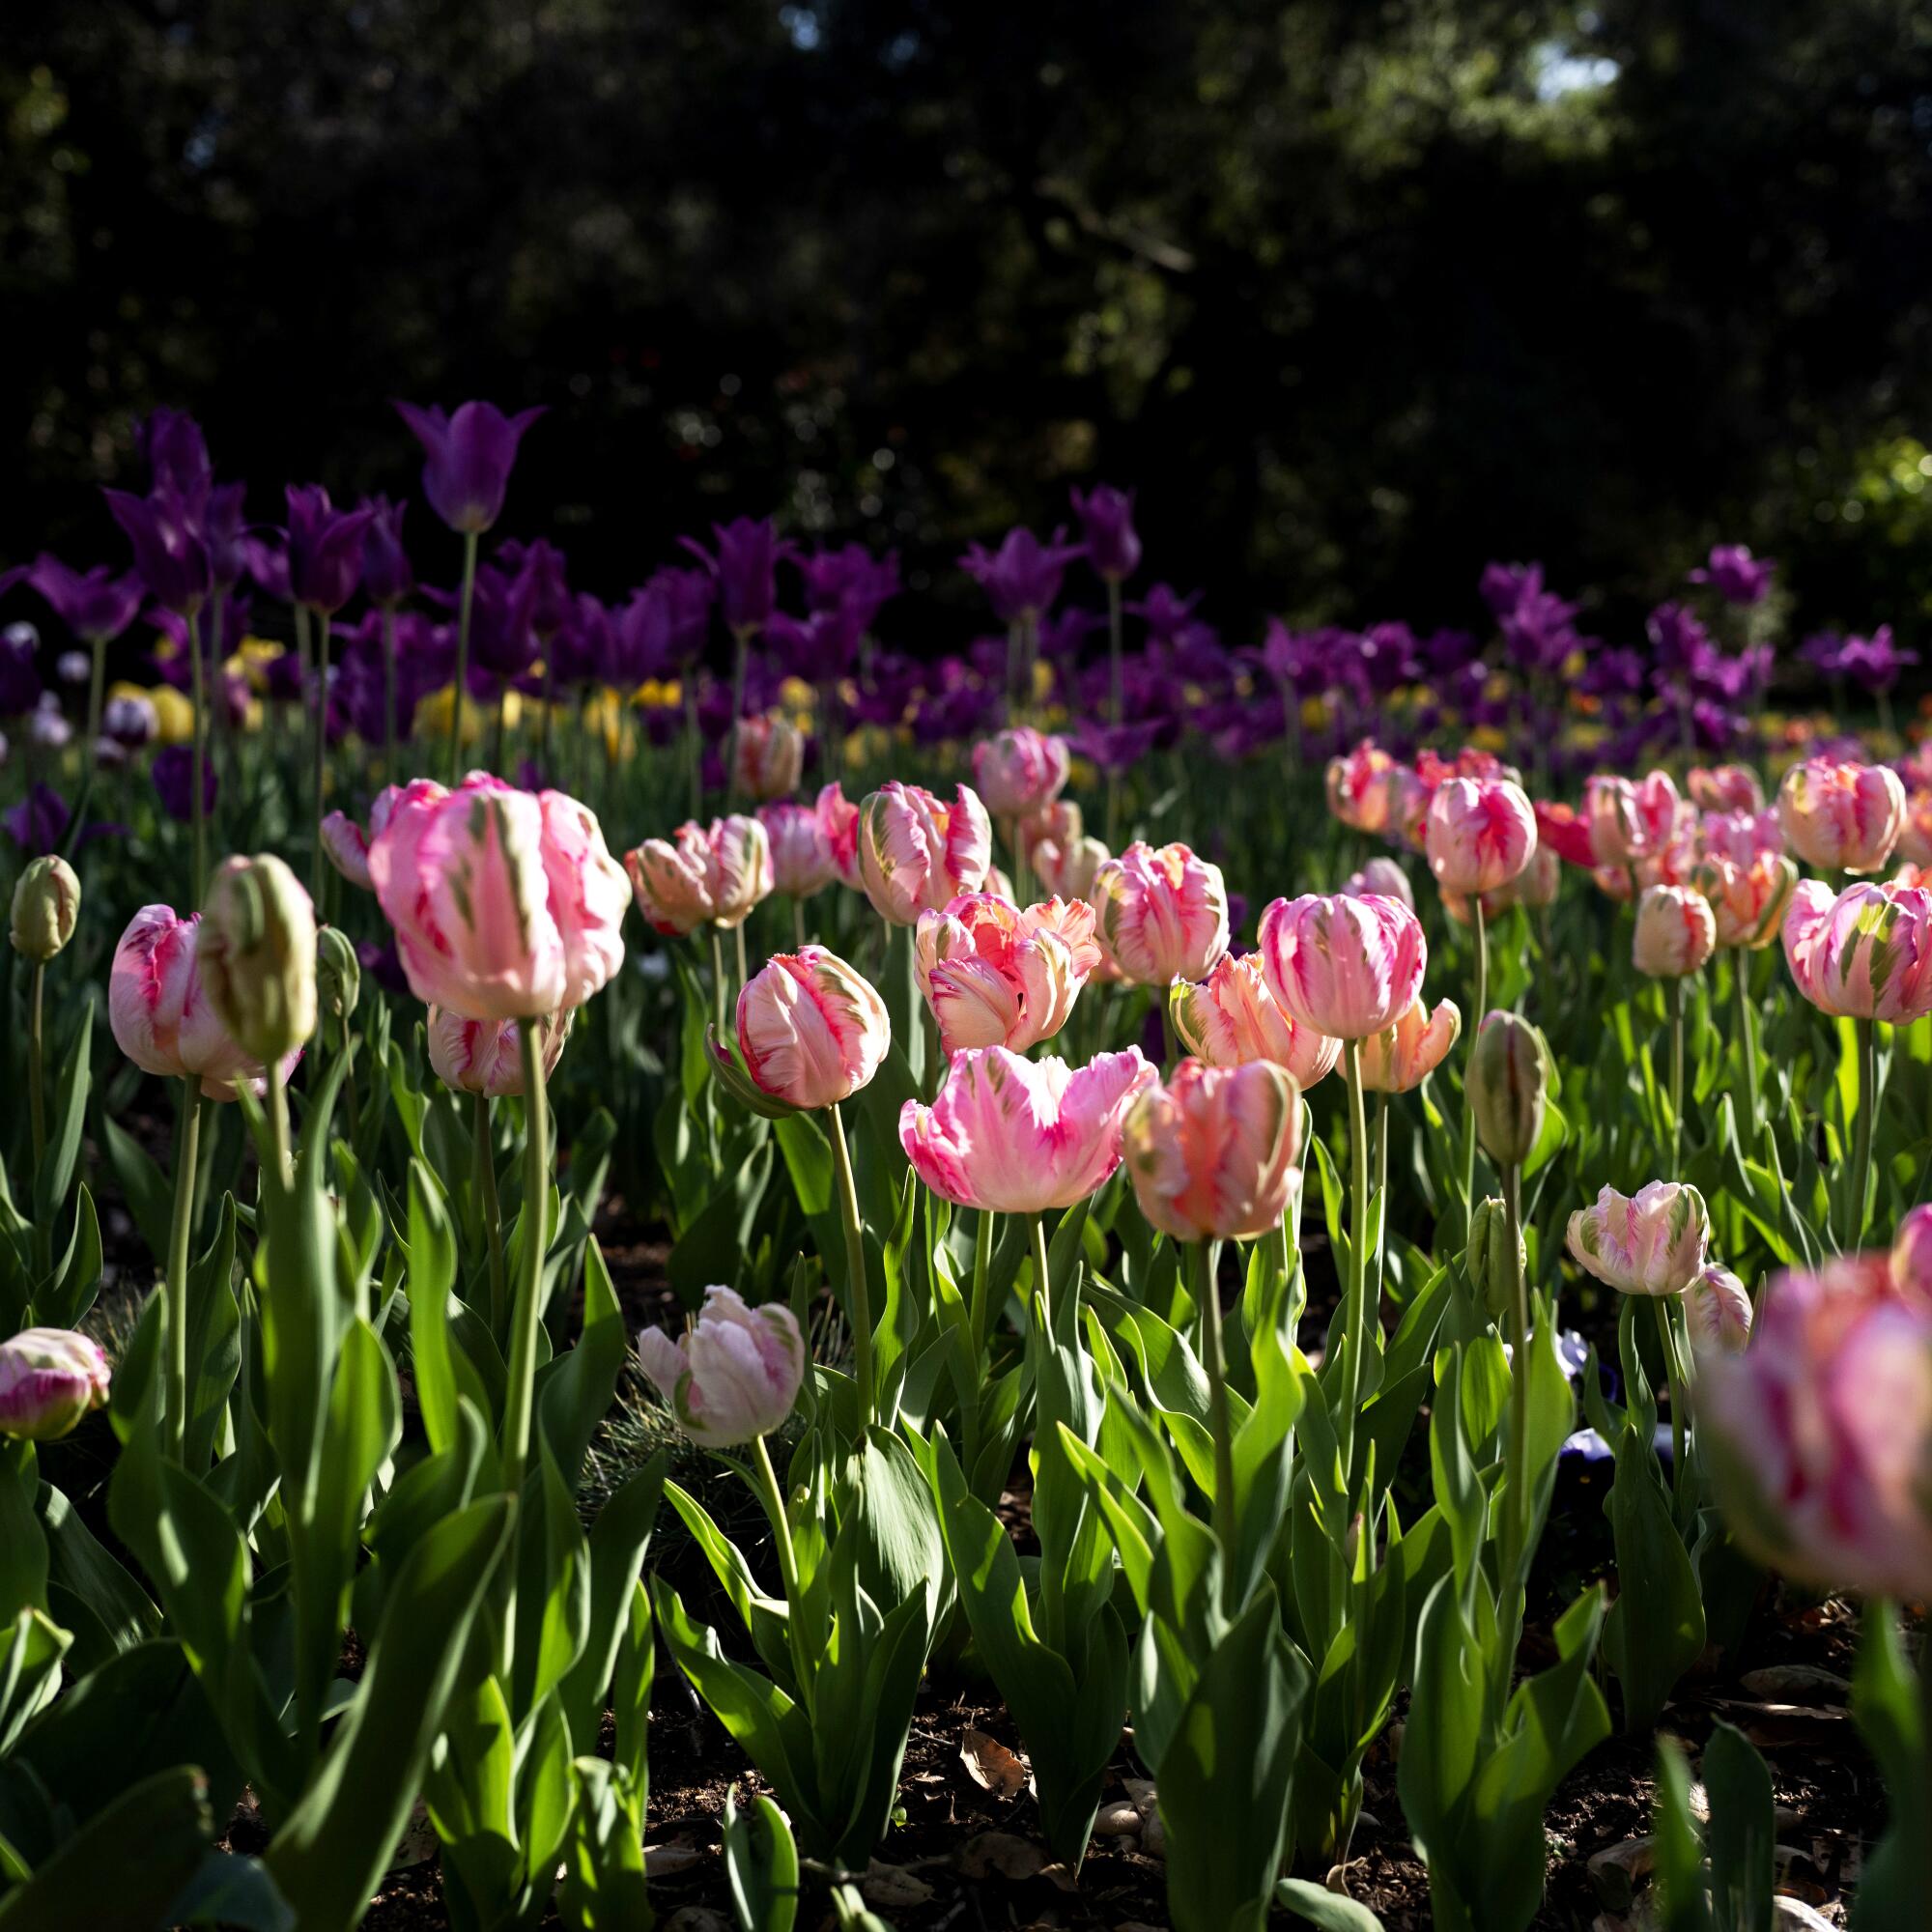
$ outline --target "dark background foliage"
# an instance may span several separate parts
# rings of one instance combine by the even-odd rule
[[[51,543],[79,561],[120,554],[91,486],[133,475],[132,420],[162,400],[204,418],[222,472],[253,480],[252,514],[277,517],[283,481],[413,491],[417,453],[386,398],[550,405],[526,445],[504,528],[564,542],[583,582],[614,594],[712,517],[780,510],[792,528],[900,548],[913,584],[973,609],[950,560],[966,538],[1065,520],[1067,486],[1098,476],[1138,485],[1154,573],[1209,586],[1208,613],[1238,638],[1260,614],[1469,621],[1485,558],[1542,556],[1559,587],[1601,586],[1597,627],[1623,634],[1714,538],[1742,539],[1785,560],[1800,623],[1893,621],[1916,643],[1931,584],[1932,362],[1924,349],[1932,275],[1932,14],[1902,0],[476,0],[9,2],[0,30],[0,299],[7,365],[0,562]]]

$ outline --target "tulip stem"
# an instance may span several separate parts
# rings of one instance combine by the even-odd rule
[[[1511,1290],[1508,1311],[1512,1368],[1506,1488],[1508,1507],[1503,1525],[1504,1542],[1499,1572],[1507,1640],[1501,1647],[1501,1690],[1506,1694],[1520,1633],[1525,1564],[1530,1533],[1530,1499],[1526,1491],[1529,1406],[1529,1307],[1520,1242],[1520,1165],[1512,1161],[1503,1170],[1504,1241]]]
[[[991,1262],[995,1217],[991,1209],[978,1209],[972,1286],[971,1329],[976,1364],[984,1358],[989,1341],[992,1314],[989,1304]]]
[[[727,1016],[726,984],[722,930],[715,923],[711,926],[711,943],[714,987],[714,1013],[716,1030],[721,1042],[724,1041]]]
[[[43,1006],[44,961],[35,960],[31,980],[29,1050],[29,1100],[34,1168],[33,1178],[36,1187],[44,1164],[45,1143]],[[38,1295],[51,1269],[51,1223],[45,1216],[37,1216],[33,1227],[34,1294]]]
[[[1681,1154],[1683,1115],[1684,1073],[1684,980],[1675,976],[1664,982],[1665,1002],[1671,1036],[1670,1091],[1671,1174],[1676,1178]]]
[[[197,1078],[189,1075],[184,1079],[166,1286],[168,1355],[166,1376],[165,1435],[168,1455],[179,1463],[185,1462],[187,1396],[188,1317],[188,1271],[193,1214],[192,1208],[198,1165],[202,1101]]]
[[[694,821],[700,819],[702,811],[702,752],[697,711],[698,703],[697,673],[694,665],[681,680],[689,767],[690,814]]]
[[[1755,1025],[1748,981],[1750,953],[1739,948],[1731,955],[1738,1030],[1746,1080],[1747,1118],[1747,1142],[1759,1132],[1762,1112]]]
[[[794,897],[791,902],[794,945],[795,951],[802,952],[807,944],[807,931],[802,898]]]
[[[862,1429],[869,1430],[874,1418],[873,1340],[864,1236],[848,1147],[839,1105],[835,1101],[828,1107],[840,1211],[846,1246],[849,1309],[854,1346],[854,1371],[859,1389]]]
[[[1477,1040],[1487,1009],[1488,986],[1488,947],[1487,921],[1480,893],[1471,898],[1472,923],[1475,950],[1474,1006],[1464,1064],[1465,1120],[1463,1182],[1463,1198],[1465,1230],[1472,1214],[1477,1137],[1475,1112],[1472,1092],[1472,1071]]]
[[[1212,1515],[1221,1555],[1221,1609],[1230,1621],[1236,1615],[1236,1568],[1238,1549],[1231,1416],[1228,1402],[1217,1276],[1218,1242],[1199,1241],[1188,1244],[1190,1268],[1200,1320],[1203,1366],[1208,1382],[1209,1421],[1213,1438],[1215,1484]]]
[[[186,618],[191,672],[192,716],[191,721],[191,802],[192,854],[191,903],[198,909],[201,905],[207,878],[207,838],[204,797],[206,746],[205,731],[206,700],[198,615],[190,611]]]
[[[508,1313],[506,1271],[502,1243],[502,1228],[492,1135],[491,1100],[488,1094],[479,1091],[472,1095],[472,1139],[473,1181],[484,1247],[488,1256],[491,1333],[502,1341]]]
[[[742,918],[734,929],[738,991],[741,995],[749,980],[749,973],[745,923]]]
[[[465,531],[464,566],[460,594],[456,666],[451,703],[448,782],[453,789],[461,781],[463,760],[462,740],[463,710],[467,694],[469,655],[469,638],[477,559],[478,532]]]
[[[319,905],[323,897],[324,876],[324,852],[322,830],[326,798],[326,768],[328,673],[331,635],[331,617],[326,611],[320,613],[314,724],[313,804],[312,823],[314,835],[311,872],[311,898]]]
[[[282,1062],[274,1061],[266,1067],[266,1075],[270,1104],[270,1122],[277,1182],[284,1189],[292,1187],[294,1177],[291,1131],[285,1073]]]
[[[90,764],[97,757],[104,708],[104,678],[106,639],[99,637],[91,638],[91,657],[86,758]]]
[[[1353,1038],[1344,1041],[1344,1065],[1349,1097],[1352,1185],[1352,1200],[1344,1341],[1349,1356],[1345,1407],[1337,1429],[1343,1470],[1351,1489],[1355,1477],[1354,1446],[1356,1422],[1363,1399],[1371,1317],[1367,1293],[1367,1257],[1370,1212],[1369,1147],[1361,1069],[1361,1042]]]
[[[1872,1147],[1878,1108],[1878,1073],[1875,1022],[1868,1018],[1854,1019],[1859,1073],[1858,1107],[1847,1192],[1847,1247],[1861,1246],[1867,1224]]]
[[[1683,1492],[1685,1480],[1685,1404],[1675,1338],[1671,1324],[1666,1297],[1654,1295],[1652,1299],[1665,1369],[1671,1414],[1673,1505]]]
[[[522,1264],[512,1317],[511,1351],[503,1431],[504,1484],[513,1495],[520,1492],[529,1447],[537,1334],[541,1317],[541,1292],[546,1255],[549,1180],[549,1118],[543,1060],[543,1019],[527,1018],[518,1022],[526,1120]]]
[[[806,1645],[796,1553],[783,1495],[762,1433],[752,1438],[757,1487],[771,1524],[788,1610],[787,1625],[791,1641],[800,1700],[810,1710],[812,1681],[810,1657]]]
[[[1050,1255],[1043,1215],[1035,1215],[1033,1228],[1036,1291],[1037,1301],[1037,1323],[1042,1336],[1050,1338],[1052,1329],[1050,1268]]]

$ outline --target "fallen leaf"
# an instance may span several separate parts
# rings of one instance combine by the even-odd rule
[[[984,1732],[969,1727],[962,1735],[958,1755],[968,1774],[978,1785],[1002,1801],[1010,1801],[1029,1787],[1030,1777],[1025,1762],[1010,1749]]]
[[[997,1876],[1016,1881],[1031,1878],[1041,1872],[1049,1861],[1043,1849],[1015,1835],[1000,1833],[981,1833],[967,1841],[958,1854],[957,1862],[961,1875],[976,1879]]]
[[[1781,1664],[1746,1672],[1739,1681],[1743,1689],[1753,1696],[1775,1702],[1787,1702],[1843,1704],[1849,1701],[1852,1688],[1847,1679],[1826,1669],[1806,1664]]]
[[[909,1908],[925,1902],[934,1896],[933,1888],[905,1868],[884,1864],[875,1860],[869,1863],[859,1887],[867,1903],[882,1910]]]
[[[686,1841],[674,1840],[661,1845],[645,1845],[643,1849],[646,1876],[653,1878],[669,1877],[690,1869],[704,1861],[706,1854],[702,1849]]]

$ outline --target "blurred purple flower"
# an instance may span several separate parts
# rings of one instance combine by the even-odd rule
[[[1059,596],[1065,565],[1082,554],[1081,546],[1066,544],[1065,526],[1057,527],[1050,543],[1042,546],[1031,531],[1019,526],[1011,530],[994,553],[975,543],[959,559],[960,567],[980,584],[1000,620],[1009,623],[1041,616]]]
[[[566,558],[558,549],[542,538],[526,544],[510,541],[499,546],[496,554],[499,567],[510,573],[526,594],[531,627],[540,641],[546,641],[561,629],[571,616],[571,593],[568,582]]]
[[[1822,633],[1806,639],[1800,655],[1830,678],[1849,677],[1873,696],[1890,690],[1904,668],[1918,662],[1918,654],[1896,646],[1890,625],[1880,625],[1869,638]]]
[[[871,630],[883,606],[900,593],[901,586],[896,551],[877,559],[866,546],[855,542],[837,549],[820,549],[809,556],[793,557],[802,579],[808,607],[812,612],[838,611],[854,623],[859,636]]]
[[[288,510],[287,555],[292,600],[318,612],[331,615],[348,603],[360,581],[364,536],[375,511],[371,505],[348,512],[335,509],[324,485],[289,486],[285,492]]]
[[[192,416],[164,406],[156,408],[135,433],[137,445],[149,465],[152,484],[156,492],[167,492],[197,510],[206,500],[213,486],[213,468],[204,434]]]
[[[246,484],[238,483],[214,488],[209,496],[201,520],[202,534],[208,550],[212,588],[218,594],[227,592],[242,579],[248,567],[248,539],[244,525]]]
[[[144,498],[108,488],[102,492],[110,511],[131,542],[136,568],[157,604],[186,615],[198,612],[211,587],[211,567],[207,547],[190,504],[164,488]]]
[[[193,755],[190,748],[177,745],[165,747],[155,754],[152,767],[154,783],[163,810],[177,822],[188,822],[192,816],[192,777]],[[214,759],[205,757],[203,763],[203,811],[208,814],[213,810],[217,786]]]
[[[1151,753],[1161,734],[1161,724],[1157,721],[1109,726],[1091,721],[1081,724],[1068,738],[1073,751],[1103,771],[1125,771]]]
[[[71,821],[71,813],[63,798],[50,786],[37,780],[20,802],[0,815],[0,823],[28,860],[55,851],[63,841]]]
[[[1061,611],[1041,616],[1037,629],[1037,641],[1040,657],[1068,663],[1077,658],[1088,637],[1105,627],[1105,620],[1098,613],[1076,607],[1067,607]],[[1001,650],[1005,649],[1005,639],[1000,639]]]
[[[31,713],[39,702],[43,687],[37,665],[38,634],[30,624],[18,623],[0,631],[0,716],[16,717]]]
[[[1711,550],[1706,565],[1690,571],[1689,582],[1711,584],[1727,603],[1748,607],[1760,603],[1767,596],[1776,565],[1772,560],[1755,558],[1746,544],[1717,545]]]
[[[98,565],[80,574],[48,554],[43,553],[24,576],[74,636],[92,641],[107,641],[121,636],[137,614],[145,589],[138,574],[130,571],[116,578],[106,565]]]
[[[425,449],[427,457],[422,477],[424,495],[432,509],[450,529],[469,535],[490,530],[501,513],[522,436],[544,412],[542,405],[507,417],[493,403],[467,401],[449,416],[438,406],[423,407],[397,400],[393,406]]]
[[[848,610],[837,608],[813,611],[802,619],[781,611],[774,612],[766,625],[765,639],[789,673],[813,685],[822,685],[843,676],[855,662],[863,629]]]
[[[1188,621],[1203,593],[1198,590],[1183,598],[1167,582],[1155,582],[1144,598],[1126,603],[1125,610],[1143,620],[1151,640],[1170,642]]]
[[[1485,566],[1479,581],[1479,592],[1499,622],[1514,613],[1525,598],[1543,594],[1543,572],[1541,563],[1510,564],[1492,561]]]
[[[1675,602],[1665,602],[1653,609],[1646,620],[1646,630],[1658,666],[1676,674],[1693,672],[1708,660],[1713,650],[1708,630],[1693,610]]]
[[[357,957],[363,971],[389,994],[399,999],[410,997],[410,988],[394,941],[390,939],[381,943],[365,940],[356,943]]]
[[[779,537],[774,520],[741,517],[724,526],[714,525],[715,554],[693,538],[681,539],[685,548],[697,556],[716,580],[721,611],[725,627],[743,641],[761,631],[773,610],[776,570],[780,561],[791,557],[791,547]]]
[[[384,495],[365,499],[365,507],[372,513],[366,530],[362,557],[362,588],[372,604],[382,608],[393,608],[408,598],[414,586],[413,572],[403,541],[403,525],[408,505],[407,500],[392,502]]]
[[[1134,492],[1123,492],[1108,484],[1099,484],[1087,496],[1076,488],[1071,493],[1071,506],[1082,526],[1087,555],[1093,569],[1104,580],[1117,585],[1132,576],[1142,559],[1142,546],[1133,525]]]
[[[278,529],[270,529],[264,533],[247,533],[242,539],[247,574],[262,591],[283,603],[293,602],[286,534]]]

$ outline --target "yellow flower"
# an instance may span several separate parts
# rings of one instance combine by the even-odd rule
[[[797,676],[787,676],[781,682],[780,696],[781,705],[794,713],[809,717],[815,707],[816,696],[810,684]]]
[[[412,732],[425,732],[445,740],[449,734],[453,687],[446,686],[418,700]],[[483,709],[466,695],[461,709],[460,742],[466,746],[475,745],[483,739],[487,723]]]
[[[1053,667],[1045,660],[1036,659],[1032,667],[1032,680],[1035,702],[1042,701],[1052,690],[1054,679]]]
[[[1508,741],[1502,730],[1492,725],[1474,727],[1469,734],[1469,742],[1478,748],[1499,753],[1505,749]]]
[[[167,685],[149,687],[126,681],[111,684],[106,693],[107,699],[130,696],[147,698],[154,707],[157,722],[157,742],[164,744],[180,744],[191,741],[193,728],[192,704],[185,695]]]
[[[1324,699],[1318,696],[1311,696],[1303,698],[1300,709],[1301,719],[1304,726],[1313,729],[1319,729],[1325,725],[1328,720],[1328,708]]]

